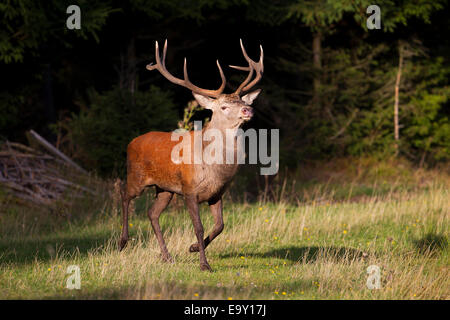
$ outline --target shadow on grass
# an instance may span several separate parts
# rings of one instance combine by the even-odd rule
[[[46,236],[41,234],[36,237],[27,237],[25,236],[21,239],[10,239],[6,238],[0,239],[0,264],[14,264],[18,266],[28,264],[34,261],[47,262],[58,256],[64,255],[66,257],[76,254],[83,258],[90,252],[98,250],[102,250],[105,246],[112,245],[113,250],[119,250],[118,243],[120,232],[118,230],[111,232],[105,231],[93,233],[88,235],[79,235],[75,232],[70,233],[64,233]],[[156,241],[153,231],[148,229],[141,232],[146,245],[152,241]],[[130,239],[138,235],[136,230],[130,230]],[[129,247],[133,246],[132,240],[126,245]],[[185,249],[187,254],[189,246]]]
[[[448,240],[446,236],[440,234],[432,233],[428,233],[423,237],[419,239],[413,241],[416,248],[420,253],[434,255],[439,253],[445,249],[448,245]]]
[[[348,262],[368,256],[363,252],[357,249],[341,247],[329,247],[307,246],[303,247],[289,246],[290,247],[279,248],[260,253],[249,253],[245,255],[251,257],[264,258],[287,259],[293,262],[308,263],[314,262],[319,259],[333,259],[342,262]],[[227,253],[229,254],[220,255],[221,258],[227,258],[236,257],[237,253]]]
[[[214,284],[199,284],[195,280],[193,284],[189,279],[184,279],[184,282],[169,280],[165,282],[156,280],[145,284],[141,284],[111,287],[95,288],[82,287],[80,290],[68,290],[62,288],[60,292],[54,293],[53,295],[44,297],[44,299],[74,299],[91,300],[95,299],[108,300],[124,299],[141,300],[179,300],[226,299],[231,296],[240,300],[239,296],[245,299],[258,299],[271,297],[273,293],[278,287],[277,283],[268,286],[260,287],[255,287],[242,284],[229,287],[225,286],[219,287]],[[305,280],[295,280],[282,288],[289,292],[302,290],[306,291],[314,288],[311,281]]]
[[[0,241],[0,264],[7,263],[12,263],[18,265],[28,264],[36,260],[42,262],[49,261],[57,255],[62,253],[65,255],[79,254],[84,257],[91,251],[103,248],[106,243],[111,239],[111,234],[107,233],[102,233],[94,235],[77,237],[75,234],[73,237],[64,235],[39,239],[27,238],[20,240],[10,240],[6,239]]]

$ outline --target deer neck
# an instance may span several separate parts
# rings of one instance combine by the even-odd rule
[[[203,137],[208,130],[213,130],[217,132],[222,138],[222,145],[224,149],[232,145],[236,146],[236,143],[231,144],[229,140],[229,142],[227,145],[227,139],[232,139],[236,142],[236,137],[239,129],[242,125],[243,122],[239,122],[235,124],[231,125],[225,125],[223,121],[217,120],[213,117],[209,123],[205,125],[205,126],[202,130]],[[203,141],[203,145],[204,147],[212,141]]]
[[[216,143],[216,138],[221,139],[221,144],[219,141],[219,146],[215,150],[221,153],[221,163],[205,164],[205,166],[211,168],[214,172],[214,176],[220,176],[225,178],[229,177],[230,179],[236,173],[238,166],[237,155],[241,148],[237,140],[237,133],[242,123],[239,123],[234,126],[226,126],[223,122],[215,120],[213,118],[202,130],[203,139],[202,140],[203,150],[206,150],[211,143]],[[233,159],[231,163],[226,159]],[[209,137],[213,136],[213,138],[207,138],[209,134]]]

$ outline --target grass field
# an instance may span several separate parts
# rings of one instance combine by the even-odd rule
[[[448,246],[450,202],[448,179],[435,172],[435,177],[423,172],[418,177],[415,173],[398,180],[398,172],[394,172],[395,180],[374,179],[338,176],[335,180],[309,182],[290,190],[284,188],[285,195],[271,201],[231,201],[231,196],[225,200],[225,230],[206,250],[213,273],[199,271],[198,253],[188,253],[188,248],[195,239],[192,224],[179,198],[161,216],[161,224],[169,250],[176,261],[172,265],[161,261],[159,248],[144,210],[151,204],[151,196],[145,196],[137,201],[135,210],[130,219],[131,240],[123,253],[117,250],[121,220],[110,196],[106,194],[97,200],[81,202],[64,211],[37,210],[16,205],[4,195],[0,227],[0,299],[247,299],[450,299],[449,250]],[[78,265],[81,273],[81,290],[66,289],[68,265]],[[380,289],[367,289],[367,268],[372,265],[380,267]],[[207,207],[202,205],[202,218],[207,234],[214,224]],[[296,201],[288,195],[298,194]]]

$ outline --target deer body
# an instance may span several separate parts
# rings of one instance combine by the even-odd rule
[[[121,239],[119,243],[120,251],[124,248],[128,239],[128,207],[131,200],[140,195],[147,186],[156,186],[156,199],[148,214],[150,220],[160,246],[164,261],[172,261],[164,241],[159,224],[159,216],[169,203],[175,193],[184,196],[186,204],[194,226],[197,242],[190,246],[189,252],[200,252],[200,270],[211,270],[206,258],[205,251],[206,246],[223,231],[222,196],[238,169],[238,163],[211,163],[191,161],[187,163],[175,163],[172,158],[172,151],[179,142],[172,140],[172,133],[164,132],[150,132],[136,138],[129,143],[127,150],[127,181],[122,191],[123,226]],[[235,140],[238,128],[246,121],[250,120],[253,115],[253,110],[250,106],[261,90],[257,90],[240,97],[241,93],[247,91],[257,83],[261,78],[263,70],[263,61],[262,47],[260,61],[257,63],[250,59],[246,53],[241,40],[241,47],[245,58],[250,65],[246,67],[231,67],[241,70],[249,71],[248,77],[233,94],[222,94],[225,87],[225,78],[219,63],[217,62],[222,80],[222,86],[217,90],[208,90],[197,87],[189,81],[186,68],[186,59],[184,67],[184,80],[176,78],[167,71],[164,64],[167,47],[167,40],[163,52],[162,63],[159,56],[158,44],[156,41],[156,65],[148,65],[147,69],[152,70],[156,69],[170,81],[191,89],[195,99],[203,107],[209,109],[213,112],[210,123],[202,130],[202,134],[212,129],[222,133],[221,137],[225,139],[231,136]],[[204,232],[198,210],[199,202],[208,202],[215,221],[214,229],[208,237],[204,239]],[[183,139],[194,141],[196,132],[192,131],[183,133]],[[221,145],[223,158],[227,154],[229,146],[224,139]],[[239,151],[239,144],[233,143],[231,153],[235,156]],[[190,144],[192,159],[199,151],[194,148],[194,143]],[[203,149],[215,141],[207,141],[201,140]],[[255,71],[257,76],[250,82]]]
[[[146,186],[154,185],[163,190],[182,195],[187,194],[192,194],[197,196],[199,203],[209,200],[215,196],[221,195],[225,186],[231,181],[238,169],[238,164],[183,164],[185,163],[178,164],[174,163],[171,158],[171,153],[178,141],[171,141],[171,133],[165,132],[150,132],[136,138],[128,145],[127,152],[127,193],[131,195],[133,194],[140,195]],[[186,132],[192,142],[194,138],[194,131]],[[203,142],[203,151],[208,144]],[[212,128],[209,126],[202,131]],[[239,151],[235,149],[235,154]],[[225,147],[225,143],[221,144]]]

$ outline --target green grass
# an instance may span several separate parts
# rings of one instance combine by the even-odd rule
[[[188,248],[195,239],[192,224],[179,198],[161,216],[161,224],[169,250],[175,259],[174,265],[161,262],[159,248],[145,213],[152,201],[150,196],[139,199],[136,204],[136,210],[130,218],[130,241],[124,252],[118,252],[117,247],[121,225],[113,197],[107,196],[97,200],[82,202],[60,214],[58,210],[48,211],[15,206],[10,200],[3,202],[0,224],[0,299],[251,299],[450,299],[449,249],[448,245],[450,196],[447,184],[429,183],[424,188],[395,187],[386,192],[380,192],[380,184],[355,183],[342,185],[336,192],[329,193],[330,185],[314,183],[317,192],[305,200],[295,201],[249,202],[233,203],[227,198],[224,205],[225,231],[207,248],[207,257],[214,271],[210,273],[199,271],[198,254],[189,253]],[[81,272],[81,290],[70,290],[65,287],[69,276],[66,272],[69,265],[79,265]],[[373,291],[367,288],[367,269],[371,264],[381,268],[381,288]],[[206,234],[213,227],[213,221],[206,206],[202,206],[201,212]],[[349,187],[353,190],[353,196],[348,196]]]

